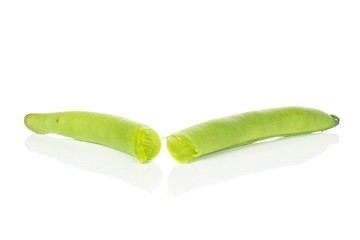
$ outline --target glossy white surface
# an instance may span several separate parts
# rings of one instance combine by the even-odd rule
[[[15,1],[0,1],[0,100],[1,104],[0,121],[0,239],[235,239],[360,239],[360,203],[359,104],[360,54],[360,10],[358,1],[304,1],[300,2],[278,1],[139,1]],[[22,120],[27,113],[77,110],[110,113],[146,123],[165,137],[170,133],[199,122],[240,112],[294,105],[317,108],[340,117],[340,125],[323,133],[275,139],[211,154],[186,165],[179,165],[167,152],[164,138],[162,151],[150,164],[142,165],[135,158],[109,148],[53,135],[37,135],[26,129]]]

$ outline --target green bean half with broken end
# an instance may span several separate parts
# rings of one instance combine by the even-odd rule
[[[145,163],[158,155],[161,147],[161,140],[157,132],[146,125],[128,119],[106,114],[89,112],[73,111],[75,112],[66,112],[35,114],[29,114],[24,117],[25,125],[31,130],[39,134],[53,133],[73,138],[78,140],[95,143],[107,146],[121,151],[136,157],[141,163]]]
[[[243,113],[226,117],[215,119],[192,126],[172,134],[167,137],[167,147],[172,157],[180,163],[187,163],[193,159],[220,150],[239,146],[274,137],[290,136],[326,130],[334,127],[338,125],[340,120],[337,116],[328,114],[317,109],[300,107],[284,107]]]

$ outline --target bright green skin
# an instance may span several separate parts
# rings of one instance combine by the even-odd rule
[[[145,125],[131,120],[111,115],[88,112],[57,112],[59,113],[35,114],[29,114],[25,116],[25,125],[31,130],[40,134],[53,133],[74,138],[78,140],[101,144],[121,151],[136,157],[141,163],[145,163],[157,156],[161,147],[161,140],[157,132]]]
[[[337,116],[328,114],[319,110],[309,108],[297,107],[285,107],[244,113],[212,120],[195,125],[175,133],[167,137],[167,147],[172,157],[181,163],[186,163],[193,159],[206,154],[224,149],[252,143],[261,140],[273,137],[288,136],[320,131],[335,127],[339,124],[339,119]]]

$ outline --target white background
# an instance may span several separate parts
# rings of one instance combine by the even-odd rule
[[[267,1],[137,1],[38,1],[0,0],[0,94],[1,113],[0,192],[0,239],[278,239],[360,239],[360,225],[359,88],[356,84],[360,77],[360,1],[343,0]],[[324,133],[281,139],[217,153],[192,164],[180,165],[169,156],[164,143],[160,155],[148,165],[140,165],[134,158],[106,147],[50,136],[35,135],[23,125],[23,118],[27,113],[79,110],[114,114],[142,122],[157,130],[162,137],[198,122],[241,112],[291,105],[317,108],[340,117],[341,125]]]

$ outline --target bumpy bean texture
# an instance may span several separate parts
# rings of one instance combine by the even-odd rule
[[[121,151],[136,157],[141,163],[145,163],[157,156],[161,147],[161,140],[157,132],[145,125],[131,120],[111,115],[91,112],[59,112],[57,113],[35,114],[29,114],[25,116],[25,125],[31,130],[40,134],[53,133],[74,138],[78,140],[101,144]]]
[[[252,143],[261,140],[274,137],[287,136],[302,134],[324,130],[335,127],[339,124],[339,118],[334,115],[330,115],[322,111],[316,109],[300,107],[284,107],[243,113],[222,118],[212,120],[195,125],[172,134],[167,137],[167,148],[174,159],[181,163],[186,163],[193,159],[206,154],[224,149]]]

